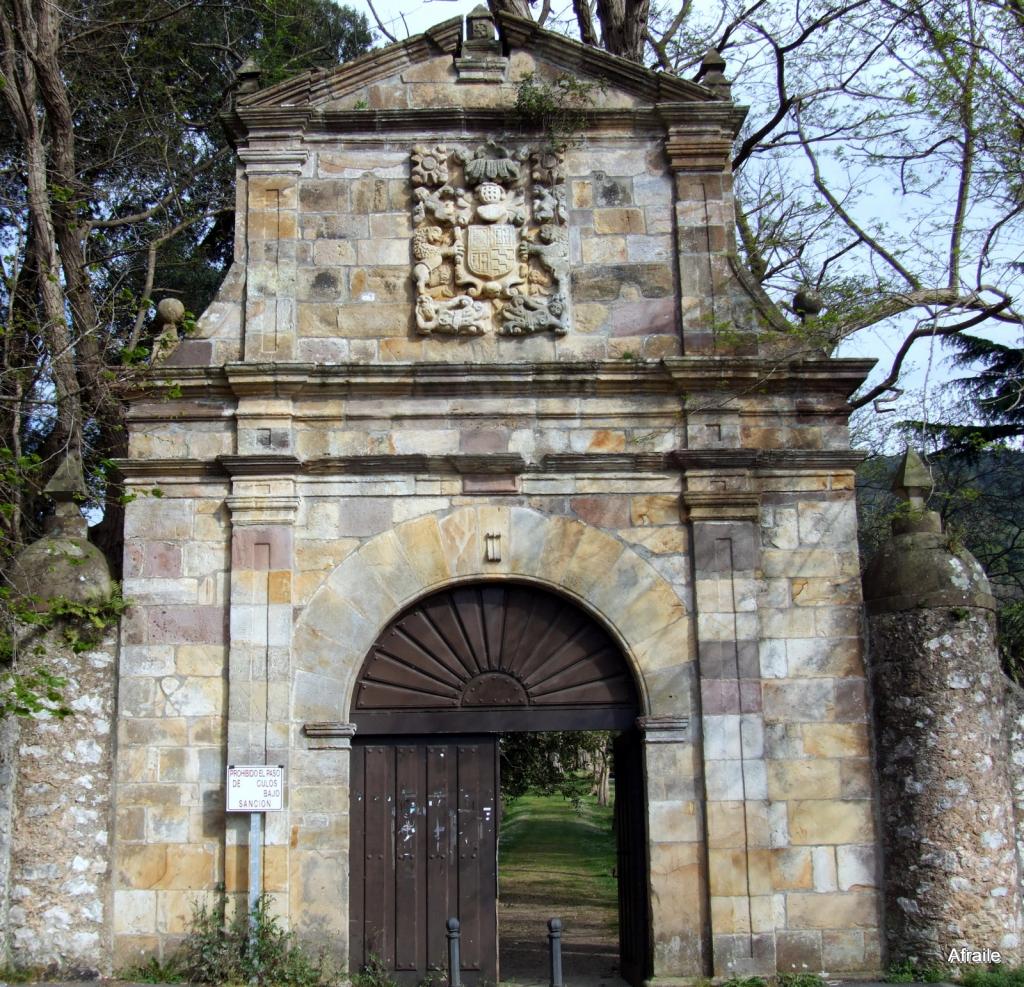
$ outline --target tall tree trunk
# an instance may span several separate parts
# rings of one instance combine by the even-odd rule
[[[597,15],[601,26],[603,47],[611,53],[638,63],[642,63],[649,17],[649,0],[597,0]]]
[[[80,455],[82,446],[82,419],[72,334],[66,318],[66,298],[62,283],[62,271],[50,201],[46,141],[41,124],[39,75],[36,68],[49,50],[55,51],[59,38],[59,7],[45,2],[33,5],[32,0],[5,0],[0,10],[0,27],[5,49],[2,63],[4,79],[0,91],[24,146],[27,201],[39,280],[42,325],[41,333],[48,345],[57,406],[57,422],[60,440],[69,452]]]

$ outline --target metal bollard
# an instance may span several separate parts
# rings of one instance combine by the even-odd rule
[[[548,921],[550,960],[550,987],[564,987],[562,979],[562,968],[561,945],[562,924],[559,918],[553,917]]]
[[[449,982],[450,987],[461,987],[460,964],[460,921],[454,917],[449,917],[447,923]]]

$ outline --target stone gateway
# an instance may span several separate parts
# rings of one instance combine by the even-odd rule
[[[633,981],[806,969],[874,973],[881,967],[874,797],[861,652],[852,455],[847,446],[845,399],[867,373],[865,362],[779,356],[781,320],[734,260],[729,150],[744,113],[716,89],[647,71],[510,17],[497,26],[479,10],[470,42],[457,19],[338,68],[236,96],[228,116],[240,163],[236,261],[219,296],[132,404],[128,483],[164,493],[128,506],[126,594],[137,602],[123,632],[114,862],[115,965],[172,948],[198,895],[246,890],[247,820],[223,817],[223,764],[286,764],[286,810],[266,817],[265,879],[277,909],[301,936],[321,941],[358,967],[366,936],[379,935],[390,967],[419,976],[444,940],[428,933],[421,949],[380,917],[376,934],[361,901],[366,880],[395,888],[397,903],[420,894],[388,873],[365,878],[363,844],[391,824],[353,819],[355,786],[401,801],[404,758],[475,758],[477,778],[500,730],[609,726],[633,736],[637,921],[629,931]],[[602,82],[580,132],[563,145],[514,111],[520,79],[552,83],[564,75]],[[512,638],[575,621],[594,637],[593,673],[572,675]],[[481,926],[475,962],[488,980],[501,968],[493,934]],[[493,893],[493,864],[472,878],[484,903]],[[439,875],[421,890],[431,901],[453,886]],[[402,747],[403,721],[428,739]],[[415,628],[381,651],[388,627]]]
[[[169,953],[181,940],[195,901],[247,894],[249,816],[225,811],[227,765],[284,765],[284,808],[264,816],[263,875],[273,908],[301,938],[323,944],[354,970],[373,951],[404,981],[416,984],[443,951],[445,916],[460,915],[467,981],[501,976],[494,922],[497,735],[510,730],[615,729],[622,973],[634,984],[799,971],[875,977],[884,966],[878,789],[873,767],[861,632],[862,611],[847,401],[871,363],[793,351],[787,323],[736,260],[729,150],[744,118],[715,59],[699,84],[645,69],[508,16],[496,23],[479,7],[466,30],[458,18],[337,68],[235,93],[225,115],[239,159],[234,265],[193,335],[168,345],[130,409],[130,457],[120,464],[128,489],[124,593],[134,604],[120,628],[107,916],[85,964],[106,972]],[[599,87],[567,141],[514,111],[522,80],[553,87],[565,75]],[[955,940],[945,948],[1004,946]]]

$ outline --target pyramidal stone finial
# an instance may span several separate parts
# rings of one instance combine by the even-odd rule
[[[930,470],[921,457],[914,449],[908,447],[896,472],[891,489],[907,505],[892,518],[892,528],[894,535],[921,532],[942,533],[942,521],[938,512],[927,509],[927,502],[934,489],[934,482]]]
[[[243,62],[236,71],[236,84],[238,93],[245,94],[257,91],[260,87],[260,81],[262,70],[254,58],[250,55]]]
[[[77,453],[69,453],[57,468],[44,489],[44,493],[55,502],[55,514],[45,521],[45,531],[62,531],[78,537],[86,537],[87,523],[80,510],[79,503],[87,497],[89,492],[84,480],[83,462]]]
[[[908,447],[894,478],[891,489],[902,499],[908,502],[912,508],[923,509],[926,501],[934,489],[934,482],[929,469],[915,449]]]
[[[726,61],[716,48],[710,48],[702,60],[701,64],[696,77],[697,82],[714,92],[718,98],[725,100],[731,100],[731,84],[725,75]]]

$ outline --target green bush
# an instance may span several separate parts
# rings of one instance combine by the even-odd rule
[[[1008,968],[1001,965],[994,965],[987,969],[973,969],[962,975],[959,982],[966,987],[1024,987],[1024,967]]]
[[[312,956],[296,941],[294,933],[283,929],[277,917],[270,914],[268,896],[260,896],[255,912],[255,935],[250,942],[249,914],[241,908],[229,923],[226,918],[226,897],[222,895],[216,905],[211,908],[204,902],[194,904],[187,934],[178,951],[165,963],[152,959],[142,966],[121,972],[121,978],[150,983],[176,983],[184,981],[212,984],[271,984],[283,987],[319,987],[330,982],[325,955]]]
[[[915,982],[936,983],[947,981],[950,977],[949,971],[945,967],[939,966],[919,966],[908,960],[891,965],[885,977],[886,983],[911,983]]]
[[[780,973],[778,977],[779,987],[825,987],[825,982],[822,977],[817,974],[808,972],[795,972],[793,973]]]

